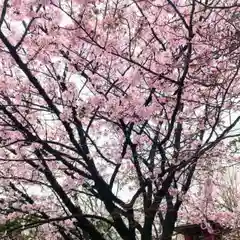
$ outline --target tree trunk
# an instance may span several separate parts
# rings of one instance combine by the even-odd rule
[[[176,211],[172,209],[173,210],[168,210],[168,211],[165,218],[163,225],[163,232],[161,238],[161,240],[172,240],[172,236],[174,231],[175,223],[177,219],[177,211]]]

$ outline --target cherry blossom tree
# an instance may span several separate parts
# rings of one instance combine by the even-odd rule
[[[4,0],[0,2],[1,9],[0,24],[0,183],[1,196],[0,215],[2,224],[21,218],[24,224],[14,230],[36,228],[36,239],[62,239],[66,240],[83,239],[121,239],[126,240],[171,239],[177,219],[188,216],[192,219],[205,219],[204,206],[198,216],[184,210],[203,206],[214,201],[212,190],[213,183],[220,181],[217,166],[239,162],[239,157],[231,151],[231,141],[239,136],[239,102],[240,4],[239,0],[157,0],[153,1],[127,0]],[[196,190],[195,183],[203,187]]]

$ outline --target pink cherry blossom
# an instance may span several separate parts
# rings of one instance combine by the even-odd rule
[[[4,223],[21,219],[25,227],[33,229],[36,239],[79,239],[87,234],[87,238],[103,240],[116,239],[154,239],[169,240],[177,223],[197,223],[210,232],[214,231],[207,221],[211,220],[232,228],[238,227],[239,207],[237,203],[240,195],[232,182],[225,181],[227,169],[239,164],[239,96],[240,92],[239,55],[239,5],[233,0],[214,0],[210,2],[180,0],[158,1],[50,0],[0,1],[0,193],[0,221]],[[230,187],[234,187],[231,193],[231,205],[226,196]],[[172,221],[171,215],[179,217]]]

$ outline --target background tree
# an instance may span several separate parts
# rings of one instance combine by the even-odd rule
[[[228,139],[234,139],[239,135],[238,126],[240,118],[238,114],[239,104],[239,28],[240,22],[238,1],[166,0],[148,1],[130,0],[87,1],[73,0],[5,0],[0,2],[2,10],[0,20],[0,158],[1,222],[33,215],[37,220],[28,226],[39,225],[37,233],[43,238],[71,240],[78,239],[108,239],[141,240],[154,239],[167,240],[171,238],[180,209],[185,206],[196,207],[196,200],[203,205],[213,200],[211,193],[213,179],[217,179],[214,167],[240,160],[230,150]],[[194,182],[200,182],[204,187],[199,196],[194,189]],[[89,205],[93,200],[95,209]],[[204,219],[205,213],[197,217]]]

